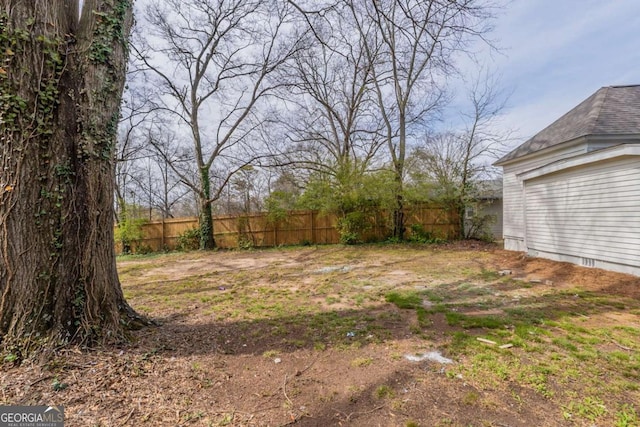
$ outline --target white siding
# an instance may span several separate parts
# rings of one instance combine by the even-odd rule
[[[623,157],[594,164],[569,169],[529,180],[525,182],[526,248],[531,255],[573,262],[588,266],[596,266],[640,275],[640,163],[637,157]]]
[[[498,240],[502,239],[503,234],[503,230],[502,226],[503,222],[502,217],[502,199],[496,199],[487,204],[481,205],[480,210],[480,215],[490,215],[493,220],[489,225],[487,230],[493,238],[494,240]]]
[[[581,154],[587,152],[587,147],[585,143],[581,145],[567,148],[528,160],[524,160],[510,165],[505,165],[503,169],[503,227],[504,243],[505,249],[519,251],[526,251],[526,247],[524,242],[525,232],[523,182],[518,176],[520,174],[558,160]]]

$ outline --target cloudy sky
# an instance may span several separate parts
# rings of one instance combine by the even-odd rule
[[[495,29],[489,36],[501,50],[498,54],[494,51],[479,55],[479,61],[486,67],[500,75],[501,85],[505,92],[511,93],[500,126],[514,130],[513,148],[544,128],[601,87],[613,85],[640,84],[640,0],[496,0],[507,3],[497,14]],[[455,101],[442,122],[443,127],[455,125],[457,112],[464,107]],[[477,66],[469,61],[461,61],[462,72],[471,80],[476,73]],[[463,94],[463,87],[456,89],[460,98]]]
[[[497,70],[502,76],[502,83],[511,93],[504,119],[505,125],[517,130],[518,138],[512,145],[517,145],[544,128],[601,87],[613,85],[640,84],[640,0],[513,0],[499,15],[493,37],[502,48],[502,54],[494,54],[486,60],[492,63],[491,68]]]

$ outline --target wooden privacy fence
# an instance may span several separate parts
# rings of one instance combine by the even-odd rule
[[[218,248],[253,247],[272,247],[282,245],[323,244],[336,244],[340,242],[340,236],[337,227],[338,217],[334,214],[322,214],[317,211],[290,211],[286,219],[275,222],[270,221],[266,212],[247,215],[221,216],[214,217],[214,235]],[[132,245],[132,252],[142,247],[155,251],[176,249],[179,235],[198,227],[198,218],[188,217],[148,222],[142,226],[142,239]],[[441,239],[452,239],[458,236],[459,223],[457,213],[453,210],[431,206],[420,206],[405,210],[407,233],[410,237],[412,225],[419,224],[423,231]],[[368,242],[381,241],[389,237],[390,216],[384,212],[378,212],[369,216],[367,228],[362,236],[362,240]]]

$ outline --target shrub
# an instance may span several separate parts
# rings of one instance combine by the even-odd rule
[[[411,231],[410,235],[409,240],[416,243],[440,243],[444,242],[444,240],[434,236],[430,231],[425,230],[423,224],[412,224],[410,227]]]
[[[493,237],[491,234],[490,229],[491,225],[495,224],[497,220],[496,216],[488,214],[481,215],[474,211],[473,216],[467,217],[466,234],[464,237],[468,239],[472,238],[488,242],[493,241]]]
[[[115,240],[122,244],[122,253],[127,254],[131,253],[132,245],[138,242],[144,238],[142,227],[147,221],[143,219],[129,218],[125,217],[118,225],[115,231]]]
[[[254,244],[252,240],[246,236],[241,236],[238,240],[238,248],[244,250],[249,250],[254,248]]]
[[[187,230],[183,233],[179,234],[177,238],[177,244],[176,249],[180,251],[188,251],[195,250],[199,249],[200,245],[200,228],[194,228]]]
[[[238,236],[238,248],[246,250],[251,249],[255,246],[254,238],[251,229],[251,224],[249,216],[240,216],[237,218]]]
[[[350,245],[360,243],[362,239],[362,234],[368,227],[365,214],[359,211],[355,211],[346,214],[346,215],[338,220],[337,227],[340,238],[340,243]]]
[[[135,253],[137,254],[144,255],[149,254],[154,252],[154,251],[151,246],[150,246],[146,244],[137,244],[135,248]]]

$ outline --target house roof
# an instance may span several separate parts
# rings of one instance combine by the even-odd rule
[[[553,147],[574,139],[591,135],[604,136],[618,136],[640,134],[640,85],[630,85],[628,86],[610,86],[602,88],[527,141],[497,161],[496,164],[500,164],[541,150]]]
[[[503,182],[502,178],[499,179],[495,179],[485,180],[478,182],[478,193],[477,198],[481,200],[503,199]]]

